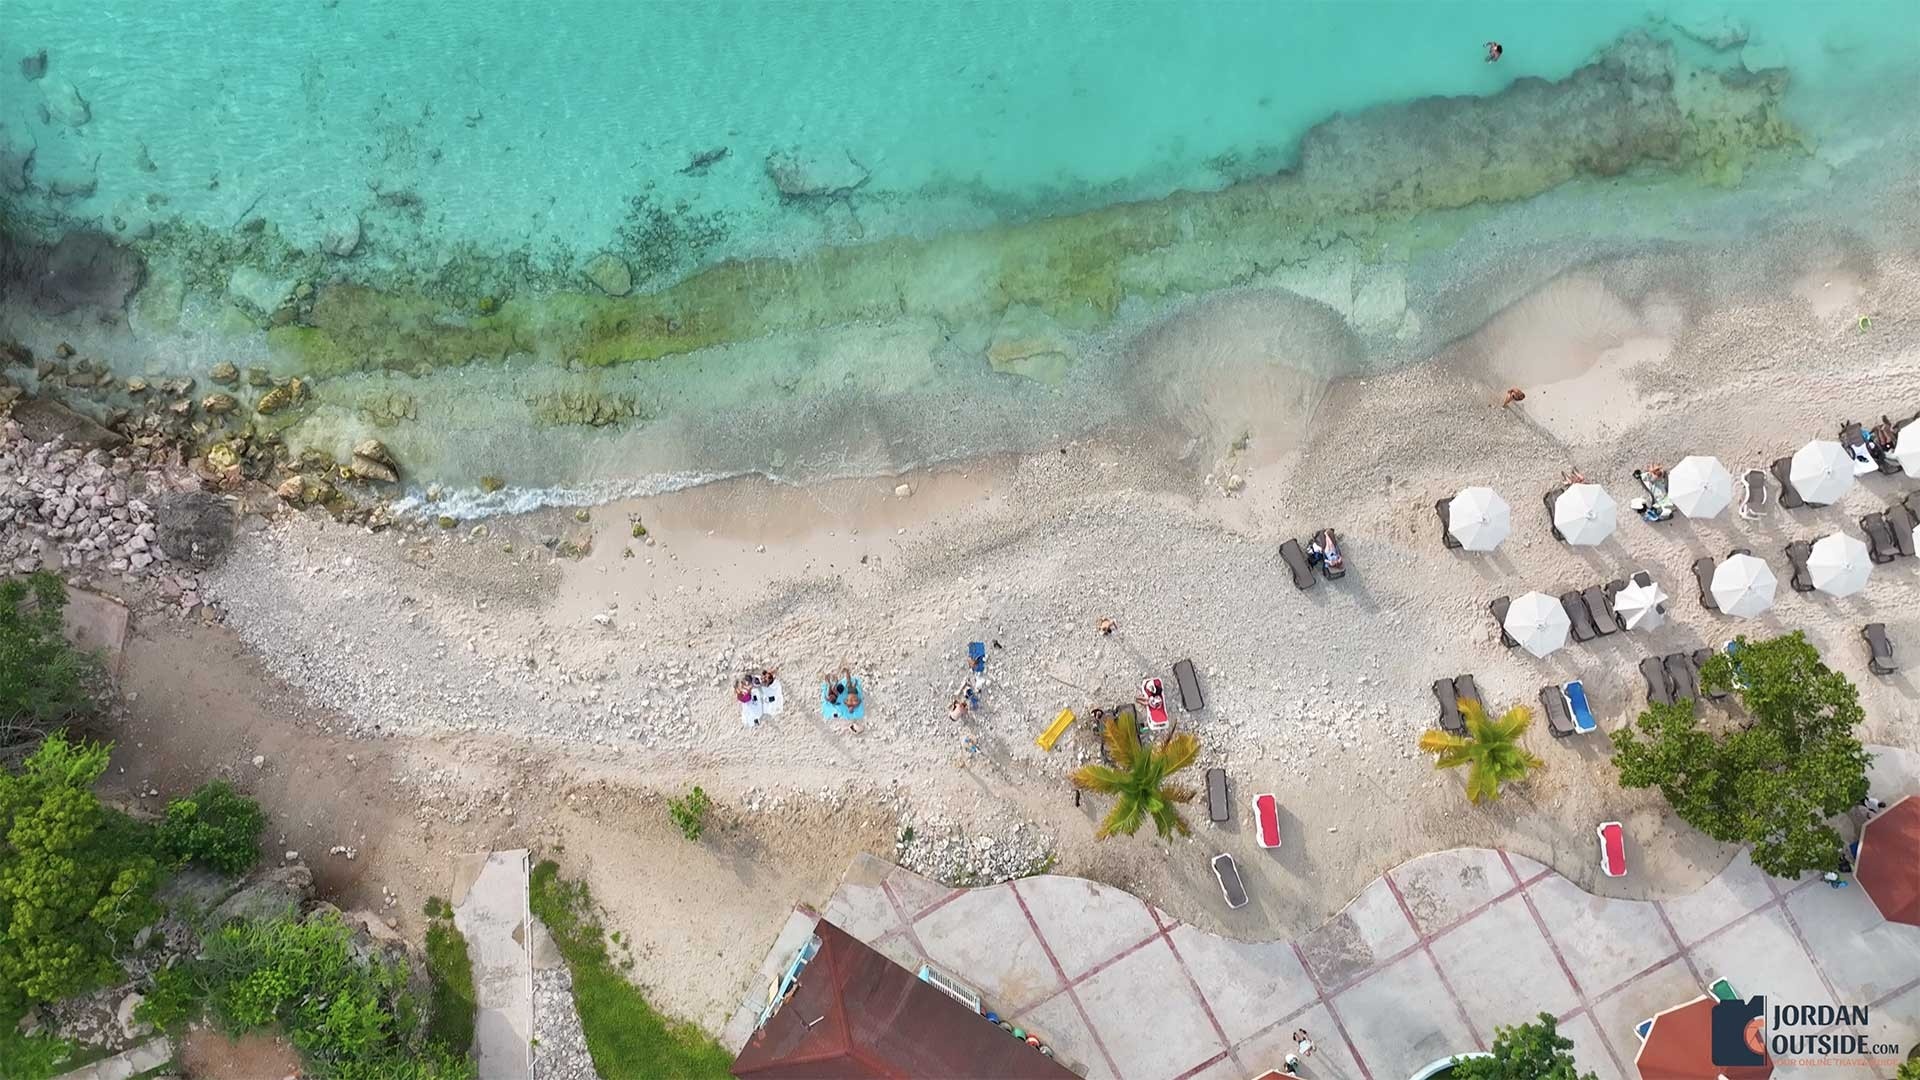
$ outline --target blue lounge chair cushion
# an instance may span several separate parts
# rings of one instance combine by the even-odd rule
[[[830,720],[850,720],[855,721],[863,719],[866,700],[866,695],[862,681],[856,677],[852,683],[852,690],[861,697],[860,705],[850,711],[843,704],[835,704],[828,701],[828,685],[823,683],[821,687],[821,704],[823,717]]]
[[[1598,728],[1591,711],[1583,684],[1577,680],[1566,684],[1564,691],[1574,722],[1576,730],[1581,733],[1591,733]]]
[[[973,672],[979,673],[984,671],[986,654],[986,643],[977,641],[969,643],[968,650]]]
[[[1634,1029],[1636,1034],[1643,1043],[1650,1033],[1653,1024],[1653,1020],[1649,1018],[1640,1022]]]

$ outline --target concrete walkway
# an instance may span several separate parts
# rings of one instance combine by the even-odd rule
[[[1489,1045],[1496,1025],[1524,1022],[1543,1010],[1557,1016],[1582,1066],[1605,1080],[1633,1080],[1637,1021],[1699,995],[1715,977],[1778,1002],[1868,1004],[1872,1040],[1909,1046],[1920,1039],[1920,928],[1887,924],[1857,887],[1832,891],[1816,879],[1776,883],[1741,857],[1701,890],[1676,901],[1635,901],[1594,897],[1532,859],[1491,849],[1458,849],[1413,859],[1376,880],[1333,919],[1300,940],[1246,944],[1196,930],[1119,889],[1080,879],[1042,876],[978,890],[954,890],[875,859],[856,859],[822,915],[907,967],[930,963],[976,987],[991,1008],[1089,1067],[1088,1076],[1146,1080],[1248,1077],[1282,1062],[1293,1029],[1305,1027],[1319,1047],[1301,1074],[1326,1080],[1400,1080],[1436,1058]],[[1873,1080],[1894,1068],[1780,1065],[1777,1078]]]
[[[476,1005],[475,1032],[478,1075],[489,1080],[527,1080],[531,1077],[532,1001],[532,953],[529,929],[529,852],[517,850],[468,855],[456,863],[454,887],[451,891],[455,924],[468,942],[474,972]]]
[[[163,1035],[154,1037],[112,1056],[57,1076],[53,1080],[124,1080],[156,1069],[173,1059],[174,1047],[171,1039]]]

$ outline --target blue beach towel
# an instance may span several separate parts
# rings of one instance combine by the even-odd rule
[[[977,641],[969,643],[968,650],[972,671],[976,673],[983,673],[986,665],[986,643]]]
[[[1582,683],[1577,680],[1566,684],[1564,691],[1574,722],[1576,731],[1580,733],[1591,733],[1597,729]]]
[[[823,717],[829,720],[850,720],[855,721],[863,719],[866,702],[866,695],[862,681],[856,677],[852,682],[852,689],[861,699],[860,705],[850,711],[843,705],[830,703],[827,698],[829,686],[823,682],[820,692]]]

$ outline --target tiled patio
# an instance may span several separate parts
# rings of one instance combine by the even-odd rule
[[[1557,1015],[1580,1063],[1604,1080],[1632,1080],[1636,1022],[1696,995],[1715,977],[1726,977],[1743,992],[1790,1000],[1871,1005],[1874,1041],[1910,1045],[1920,1038],[1920,929],[1885,923],[1858,887],[1832,891],[1816,880],[1777,884],[1740,857],[1704,888],[1681,900],[1650,902],[1595,898],[1531,859],[1499,851],[1460,848],[1412,860],[1373,882],[1342,913],[1299,941],[1247,944],[1201,932],[1118,890],[1084,880],[1046,875],[979,890],[949,890],[877,859],[857,860],[821,914],[908,967],[928,962],[978,988],[990,1009],[1031,1030],[1094,1077],[1152,1080],[1247,1077],[1281,1063],[1291,1031],[1304,1026],[1319,1047],[1301,1073],[1326,1080],[1400,1080],[1434,1059],[1487,1045],[1496,1025],[1525,1021],[1544,1009]],[[1871,1080],[1887,1069],[1781,1066],[1776,1077]],[[797,913],[782,941],[811,928],[810,915]],[[749,1016],[728,1027],[735,1044],[751,1029]]]

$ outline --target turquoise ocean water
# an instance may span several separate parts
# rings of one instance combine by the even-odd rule
[[[960,233],[1223,189],[1297,166],[1303,136],[1333,116],[1439,97],[1495,98],[1521,80],[1563,81],[1632,32],[1650,33],[1685,64],[1740,79],[1779,79],[1778,114],[1798,131],[1803,158],[1824,152],[1837,169],[1865,150],[1907,138],[1920,91],[1913,63],[1920,37],[1910,2],[1585,2],[1446,0],[1427,2],[783,2],[620,3],[601,0],[460,4],[406,0],[164,0],[154,3],[5,0],[0,3],[0,153],[0,198],[41,233],[90,224],[151,250],[157,278],[183,269],[181,230],[224,236],[262,221],[284,251],[260,265],[309,287],[429,279],[450,260],[522,260],[527,295],[569,287],[596,251],[625,251],[639,296],[724,260]],[[657,369],[618,390],[641,399],[616,424],[588,423],[557,457],[586,466],[531,469],[542,484],[709,465],[691,451],[672,460],[628,457],[618,429],[670,413],[688,373]],[[201,279],[187,288],[179,324],[148,321],[148,354],[170,333],[174,353],[204,363],[221,353],[298,366],[222,313]],[[338,441],[372,424],[354,373],[311,438]],[[783,199],[769,168],[784,153],[832,194]],[[875,384],[891,392],[958,379],[938,358]],[[1382,153],[1419,161],[1415,124],[1381,129]],[[428,419],[446,429],[512,424],[512,412],[480,408],[474,417]],[[1007,299],[990,309],[970,348],[981,355]],[[1809,184],[1790,166],[1765,175],[1785,191]],[[733,349],[781,339],[777,329],[726,338]],[[227,247],[213,289],[250,256]],[[46,74],[31,80],[15,63],[45,50]],[[344,231],[358,237],[348,253],[315,260]],[[829,340],[837,308],[801,323]],[[396,433],[431,462],[430,435]],[[631,254],[658,240],[672,251],[656,262]],[[1499,64],[1482,62],[1483,41],[1506,45]],[[538,333],[521,328],[516,347],[538,354]],[[511,392],[478,375],[468,394]],[[724,470],[772,465],[745,459],[712,464]],[[973,332],[942,314],[950,340]],[[517,290],[486,282],[487,303]],[[1059,394],[1058,385],[1005,393]],[[674,327],[700,315],[681,306]]]

